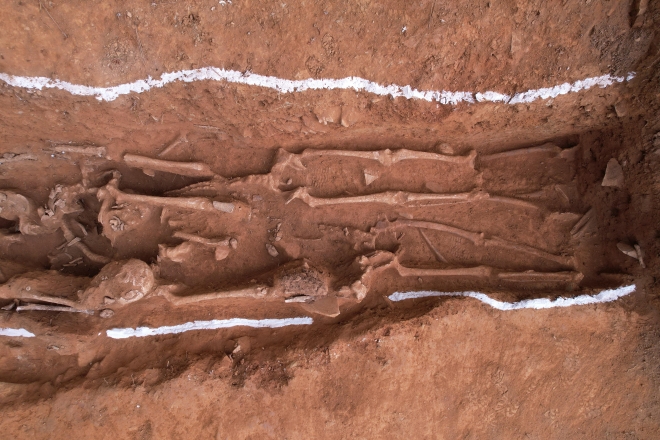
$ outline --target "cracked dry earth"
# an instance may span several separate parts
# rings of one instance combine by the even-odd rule
[[[2,438],[530,438],[654,439],[660,437],[660,345],[658,287],[660,160],[660,42],[656,30],[660,15],[658,2],[601,0],[551,3],[505,1],[337,2],[201,1],[155,2],[6,2],[0,44],[0,392]],[[157,86],[121,86],[150,78],[175,78]],[[337,84],[322,80],[362,77]]]

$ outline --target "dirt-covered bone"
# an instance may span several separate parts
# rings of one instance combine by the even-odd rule
[[[25,235],[36,235],[42,233],[44,229],[41,223],[36,205],[32,200],[14,191],[2,190],[0,193],[0,218],[17,222],[19,231]]]
[[[301,200],[311,207],[327,206],[343,204],[352,204],[379,203],[394,206],[404,206],[431,203],[431,206],[438,204],[465,203],[470,202],[487,201],[514,205],[526,208],[531,208],[535,210],[540,209],[537,205],[524,201],[513,198],[498,196],[492,196],[486,192],[480,191],[465,193],[444,194],[426,193],[415,193],[400,191],[390,191],[365,195],[346,197],[322,198],[311,196],[306,187],[300,187],[288,198],[287,204],[296,199]]]
[[[488,237],[483,233],[472,232],[437,222],[420,221],[404,219],[400,219],[390,223],[384,222],[380,222],[371,231],[378,232],[394,228],[405,227],[434,230],[447,233],[467,240],[476,246],[480,246],[488,248],[498,248],[507,250],[518,253],[522,253],[552,262],[564,267],[575,268],[575,260],[573,256],[556,255],[530,246],[509,241],[496,236]]]
[[[338,156],[351,157],[377,161],[384,166],[390,166],[397,163],[408,160],[422,160],[446,162],[460,164],[465,164],[474,169],[475,159],[477,155],[476,151],[472,150],[467,156],[454,156],[429,152],[401,149],[393,151],[389,149],[374,151],[329,150],[322,150],[306,149],[301,154],[302,159],[314,157],[333,156]]]
[[[194,162],[182,162],[156,159],[138,155],[130,154],[125,154],[123,158],[124,162],[131,167],[138,168],[143,170],[158,171],[191,177],[197,177],[206,178],[213,177],[215,174],[206,163]]]

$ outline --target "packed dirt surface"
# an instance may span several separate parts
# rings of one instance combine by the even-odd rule
[[[77,2],[13,1],[4,5],[0,44],[0,396],[3,435],[13,438],[562,438],[648,439],[660,437],[660,320],[657,284],[660,228],[660,37],[660,5],[645,0],[537,2],[493,1],[352,2],[174,1]]]

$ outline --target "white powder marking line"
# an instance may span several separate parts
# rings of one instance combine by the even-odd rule
[[[112,101],[122,95],[146,92],[153,88],[160,88],[172,82],[218,81],[269,88],[282,93],[302,92],[308,90],[333,90],[337,89],[362,91],[378,95],[438,102],[445,105],[456,105],[460,103],[491,102],[500,102],[510,104],[529,103],[539,99],[547,99],[592,88],[596,86],[603,88],[619,83],[632,80],[635,76],[634,71],[624,77],[614,76],[608,74],[576,81],[572,83],[565,83],[548,88],[532,89],[512,96],[491,91],[481,93],[441,91],[420,91],[408,85],[402,86],[393,84],[385,86],[359,77],[349,77],[338,79],[319,79],[289,80],[281,78],[212,67],[206,67],[197,69],[165,73],[158,79],[150,78],[110,87],[92,87],[44,77],[25,77],[0,73],[0,79],[11,86],[29,89],[57,88],[78,96],[95,96],[98,100]]]
[[[277,328],[296,325],[312,325],[313,319],[309,317],[294,317],[296,318],[274,319],[264,319],[260,320],[236,318],[220,320],[202,321],[195,321],[177,325],[152,328],[147,327],[129,328],[119,328],[111,329],[106,331],[107,336],[114,339],[123,339],[133,337],[141,337],[170,334],[176,334],[189,331],[202,330],[213,330],[241,326],[257,328]]]
[[[417,298],[450,296],[469,297],[474,298],[498,310],[505,311],[524,309],[546,309],[558,307],[567,307],[579,305],[584,305],[609,302],[614,301],[635,291],[636,285],[628,285],[616,289],[604,290],[596,295],[582,295],[571,298],[566,298],[560,297],[554,300],[543,298],[533,299],[516,302],[504,302],[493,299],[483,293],[470,291],[464,292],[415,291],[405,292],[396,292],[389,296],[389,300],[398,301]]]
[[[22,328],[21,329],[5,328],[0,328],[0,336],[19,337],[35,337],[35,334],[32,333]]]

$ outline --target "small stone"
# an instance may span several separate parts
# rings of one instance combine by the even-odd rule
[[[213,207],[217,210],[227,213],[232,213],[234,209],[234,204],[232,203],[228,203],[216,201],[213,201]]]
[[[368,170],[364,170],[364,174],[366,185],[370,185],[371,183],[379,178],[378,174],[372,171]]]
[[[624,185],[624,179],[623,170],[620,164],[616,159],[612,158],[608,162],[606,170],[605,175],[602,182],[602,186],[622,188]]]
[[[279,256],[279,252],[278,251],[272,244],[268,243],[265,244],[266,248],[269,254],[270,255],[275,258]]]
[[[110,309],[103,309],[99,314],[100,317],[103,318],[110,318],[114,315],[114,311]]]
[[[237,249],[238,244],[238,240],[235,238],[231,238],[229,242],[230,245],[232,249]]]

